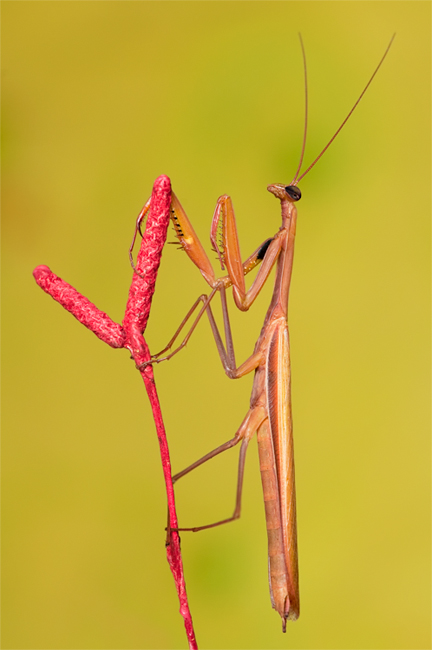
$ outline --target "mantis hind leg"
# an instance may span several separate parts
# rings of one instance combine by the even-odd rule
[[[206,529],[215,527],[235,520],[239,518],[241,513],[241,503],[245,461],[248,444],[253,434],[267,417],[265,410],[261,407],[256,407],[249,411],[234,438],[213,450],[194,463],[189,466],[184,470],[173,476],[173,483],[204,463],[236,445],[242,440],[239,458],[235,508],[231,517],[207,525],[186,528],[182,527],[171,530],[196,532]]]

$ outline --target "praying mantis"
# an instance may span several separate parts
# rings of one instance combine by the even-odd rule
[[[293,179],[289,185],[278,183],[268,185],[267,190],[280,201],[282,224],[274,236],[263,243],[246,261],[242,262],[232,201],[229,196],[223,195],[218,199],[211,226],[210,239],[221,265],[228,273],[222,277],[216,277],[211,263],[186,214],[174,193],[171,202],[171,217],[177,238],[190,259],[198,268],[211,289],[209,295],[200,295],[165,348],[146,363],[157,363],[169,359],[186,345],[203,313],[207,313],[218,351],[225,372],[231,379],[238,379],[251,372],[255,372],[249,410],[234,437],[207,454],[172,477],[174,482],[217,455],[241,442],[239,461],[235,510],[231,517],[214,523],[192,528],[179,528],[180,531],[198,531],[230,522],[240,517],[242,488],[247,446],[256,431],[264,499],[268,542],[269,581],[272,605],[282,619],[282,628],[285,633],[287,620],[297,620],[300,611],[299,595],[295,484],[291,397],[290,347],[287,318],[289,293],[292,273],[297,214],[296,203],[302,198],[298,183],[316,164],[347,122],[380,68],[393,42],[394,34],[379,63],[350,112],[324,148],[306,170],[301,174],[306,142],[308,105],[306,60],[304,46],[300,35],[305,77],[305,116],[303,140],[299,164]],[[232,286],[235,306],[243,312],[250,309],[275,265],[276,269],[273,293],[258,340],[251,356],[240,365],[236,364],[225,290]],[[224,344],[213,314],[210,304],[216,292],[220,294],[225,334]],[[201,303],[201,308],[186,336],[178,347],[164,356],[173,346],[180,333]],[[246,290],[245,275],[260,264],[259,270],[249,289]],[[137,222],[137,229],[150,207],[149,201],[140,213]],[[129,252],[132,264],[132,252],[135,236]]]

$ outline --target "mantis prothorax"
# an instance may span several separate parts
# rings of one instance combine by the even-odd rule
[[[302,196],[297,184],[314,166],[344,126],[368,88],[383,62],[393,41],[393,36],[382,58],[350,112],[324,148],[301,176],[307,129],[307,82],[305,53],[301,38],[305,77],[305,124],[300,161],[294,178],[289,185],[277,183],[267,186],[268,191],[280,200],[282,225],[274,236],[263,244],[242,264],[233,207],[230,197],[225,195],[218,199],[211,227],[211,243],[228,275],[217,278],[207,255],[177,197],[172,193],[171,215],[176,235],[181,245],[212,289],[210,294],[199,297],[164,350],[152,357],[152,363],[169,359],[186,344],[202,315],[206,310],[224,370],[230,378],[237,379],[253,371],[255,375],[249,409],[235,436],[174,476],[174,482],[210,459],[241,442],[235,511],[230,518],[207,525],[193,528],[178,528],[182,530],[198,531],[235,520],[240,516],[242,487],[246,452],[251,437],[257,432],[260,467],[263,487],[268,538],[269,579],[272,604],[281,617],[284,632],[287,620],[296,620],[299,615],[299,596],[293,440],[292,432],[290,350],[287,319],[288,301],[292,270],[297,214],[296,203]],[[233,343],[226,300],[226,289],[232,285],[235,305],[244,312],[250,309],[275,264],[276,272],[273,294],[260,335],[251,356],[241,366],[236,366]],[[218,291],[221,297],[226,346],[224,345],[209,303]],[[161,355],[171,348],[186,323],[201,302],[201,308],[187,336],[175,350],[166,356]],[[247,291],[244,276],[261,262],[260,268],[251,286]],[[138,219],[137,227],[148,209],[147,203]]]

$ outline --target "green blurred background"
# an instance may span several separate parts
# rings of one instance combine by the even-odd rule
[[[144,388],[125,351],[114,351],[96,339],[36,286],[30,272],[37,264],[46,264],[120,322],[132,273],[126,255],[137,215],[159,173],[167,174],[205,246],[216,198],[224,192],[233,197],[244,258],[280,227],[279,203],[265,189],[270,182],[290,182],[298,162],[303,122],[303,72],[297,31],[303,34],[309,66],[310,116],[306,163],[311,162],[349,111],[396,30],[397,36],[386,62],[346,129],[302,185],[290,307],[302,614],[284,636],[268,595],[265,522],[255,443],[248,457],[242,519],[234,524],[182,538],[187,586],[200,648],[429,648],[429,320],[430,6],[429,2],[3,2],[3,243],[4,249],[3,648],[185,648],[186,641],[164,549],[165,495],[156,436]],[[252,376],[234,383],[224,376],[207,323],[203,321],[186,351],[155,371],[176,472],[233,435],[247,410]],[[206,283],[186,257],[171,246],[165,250],[146,339],[154,352],[162,347]],[[237,452],[232,451],[180,482],[176,491],[181,524],[198,525],[228,516],[233,509]],[[271,292],[271,282],[249,314],[232,313],[239,362],[251,354]]]

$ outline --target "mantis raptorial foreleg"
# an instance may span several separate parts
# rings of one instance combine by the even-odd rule
[[[220,197],[214,214],[211,235],[211,241],[219,257],[222,267],[227,266],[228,275],[220,278],[216,278],[208,258],[186,214],[174,193],[172,197],[171,214],[176,234],[183,248],[212,288],[209,296],[203,294],[195,301],[171,339],[163,350],[152,356],[152,363],[159,363],[170,359],[185,347],[203,314],[206,310],[221,359],[227,374],[235,369],[235,358],[224,289],[233,285],[237,307],[244,311],[248,310],[256,298],[266,281],[275,263],[280,251],[281,241],[277,234],[274,238],[268,239],[255,250],[244,263],[241,262],[235,218],[230,198],[226,196]],[[210,305],[211,300],[218,290],[221,295],[226,344],[225,350]],[[170,349],[201,301],[203,304],[191,327],[179,346],[166,356],[161,356]],[[262,262],[262,264],[250,289],[245,291],[244,276]],[[221,238],[228,248],[222,252],[216,240],[217,228],[221,230]],[[145,213],[144,208],[137,221],[137,230]],[[130,258],[134,242],[134,238],[130,250]]]

